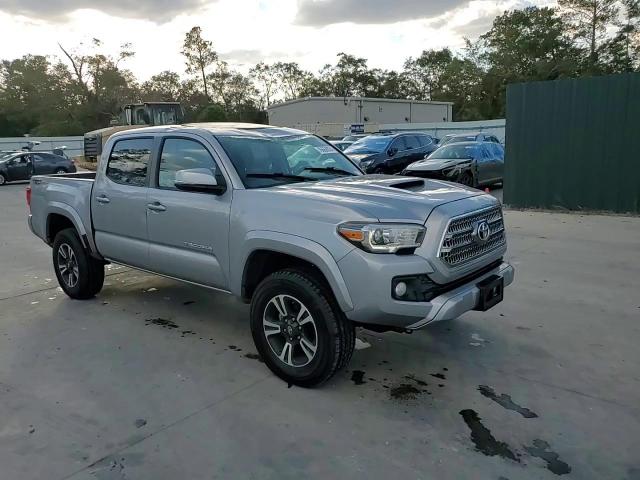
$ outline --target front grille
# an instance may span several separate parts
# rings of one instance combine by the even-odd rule
[[[501,206],[497,206],[470,213],[454,218],[449,222],[440,247],[438,255],[445,264],[452,267],[459,266],[476,259],[504,245],[506,240]],[[486,242],[482,243],[477,241],[474,237],[474,230],[477,224],[483,220],[488,223],[490,234]]]

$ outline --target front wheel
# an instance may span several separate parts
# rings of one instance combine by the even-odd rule
[[[295,270],[282,270],[271,275],[261,282],[253,296],[251,304],[251,330],[256,347],[268,367],[278,376],[288,383],[303,387],[313,387],[326,381],[349,362],[355,346],[355,330],[353,324],[347,320],[337,306],[329,289],[314,275]]]
[[[67,173],[66,169],[62,168],[57,168],[59,169],[56,169],[54,173],[57,174],[62,174]]]
[[[471,187],[476,187],[473,175],[469,172],[464,172],[460,177],[458,181],[458,183]]]
[[[60,231],[55,238],[52,253],[55,273],[61,288],[70,297],[74,299],[89,299],[96,295],[102,288],[104,281],[104,267],[102,263],[91,257],[80,241],[75,229],[71,228]]]
[[[0,174],[0,186],[3,186],[6,182],[7,181],[5,176],[1,173]]]

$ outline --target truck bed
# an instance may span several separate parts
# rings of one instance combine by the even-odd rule
[[[81,172],[50,175],[39,175],[31,178],[31,214],[29,218],[29,224],[32,232],[49,244],[54,240],[48,236],[49,226],[52,220],[51,216],[56,214],[70,219],[85,243],[92,251],[96,252],[92,231],[91,206],[91,195],[96,173],[92,172]]]

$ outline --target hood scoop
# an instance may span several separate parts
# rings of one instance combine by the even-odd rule
[[[424,189],[425,185],[424,180],[418,179],[414,180],[413,179],[394,183],[389,185],[390,187],[399,189],[404,190],[409,190],[411,191]]]

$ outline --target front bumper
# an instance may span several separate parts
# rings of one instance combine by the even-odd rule
[[[504,286],[510,285],[514,279],[514,268],[508,263],[504,262],[495,269],[475,279],[470,282],[441,295],[431,300],[431,307],[429,312],[424,318],[417,322],[406,327],[408,329],[412,330],[420,328],[430,323],[445,320],[451,320],[457,318],[466,312],[474,309],[478,304],[480,297],[480,290],[476,285],[493,274],[503,278]]]
[[[481,290],[475,285],[492,275],[503,277],[505,287],[513,282],[515,269],[509,264],[504,262],[461,285],[458,284],[450,290],[442,293],[428,302],[405,301],[397,300],[392,297],[391,286],[394,277],[422,273],[431,274],[435,273],[432,265],[425,259],[416,255],[401,256],[368,254],[359,250],[354,250],[338,262],[338,264],[353,302],[354,308],[344,314],[352,321],[365,324],[372,324],[403,329],[417,329],[435,321],[454,319],[477,306]]]

